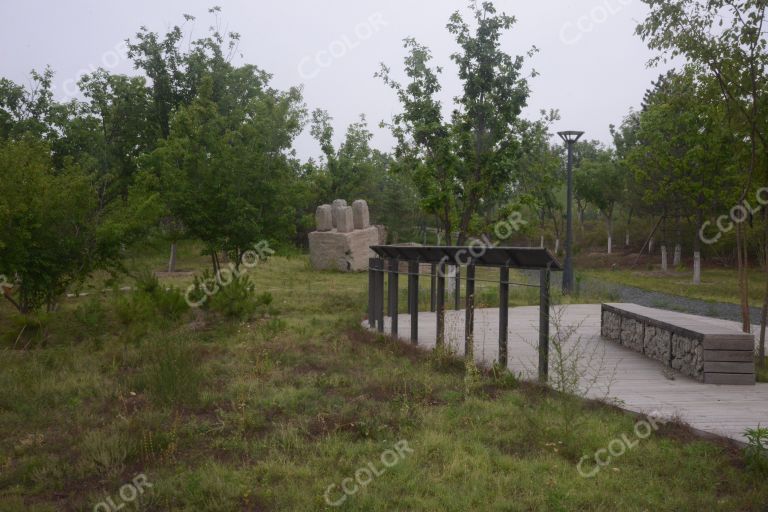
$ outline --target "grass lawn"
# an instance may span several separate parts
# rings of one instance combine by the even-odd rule
[[[264,301],[248,320],[229,318],[217,308],[184,311],[164,295],[111,293],[67,300],[59,312],[22,321],[4,305],[0,306],[0,511],[110,510],[108,499],[125,510],[159,511],[466,510],[764,510],[768,499],[766,475],[746,468],[740,451],[726,444],[696,439],[680,426],[665,425],[588,479],[579,475],[578,462],[625,435],[632,442],[637,419],[610,407],[557,396],[503,374],[465,375],[464,364],[444,355],[427,353],[362,331],[359,325],[366,307],[367,275],[311,271],[306,257],[274,258],[250,272],[258,293],[270,291],[273,301]],[[180,267],[199,271],[207,261],[181,252]],[[164,284],[187,285],[190,275],[163,278]],[[162,257],[147,261],[153,270],[162,265]]]
[[[692,284],[692,273],[688,271],[672,271],[665,273],[659,271],[639,270],[609,270],[589,269],[581,272],[586,276],[600,279],[606,281],[633,286],[643,289],[667,293],[674,295],[709,301],[740,304],[739,296],[738,279],[736,270],[714,269],[704,269],[702,273],[702,282],[699,286]],[[749,286],[750,306],[761,307],[765,286],[765,275],[760,269],[751,269],[749,275]]]

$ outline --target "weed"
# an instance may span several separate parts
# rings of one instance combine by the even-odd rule
[[[744,434],[748,441],[747,445],[744,449],[744,454],[747,465],[750,469],[762,473],[768,473],[768,428],[759,426],[756,428],[750,428],[745,430]]]
[[[198,402],[200,389],[203,379],[202,373],[194,356],[194,351],[186,344],[179,340],[170,339],[161,341],[156,347],[151,348],[155,351],[151,354],[152,362],[148,369],[145,384],[149,393],[153,400],[160,404],[182,406],[194,406]]]

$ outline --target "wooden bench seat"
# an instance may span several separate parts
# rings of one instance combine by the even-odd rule
[[[673,369],[705,383],[718,384],[755,384],[754,336],[721,325],[714,319],[626,303],[603,303],[601,314],[601,335],[605,338],[619,343],[658,361]]]

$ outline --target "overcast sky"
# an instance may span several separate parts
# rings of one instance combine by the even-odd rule
[[[184,23],[183,13],[194,15],[197,21],[183,25],[186,35],[202,36],[214,20],[206,11],[213,5],[220,5],[222,28],[242,34],[237,62],[252,63],[273,74],[273,85],[280,88],[303,84],[308,109],[324,108],[333,116],[338,140],[348,124],[364,113],[375,135],[374,146],[388,151],[393,141],[386,130],[378,128],[379,121],[388,120],[400,109],[392,91],[373,75],[384,61],[398,78],[402,76],[403,38],[412,37],[431,48],[435,63],[443,66],[444,105],[460,90],[449,56],[457,47],[444,26],[455,9],[467,13],[465,0],[390,0],[386,2],[367,0],[286,0],[274,1],[214,0],[49,1],[29,0],[2,0],[0,7],[0,75],[27,84],[29,71],[50,65],[55,72],[56,96],[63,99],[73,94],[78,76],[100,66],[118,73],[135,73],[125,57],[123,40],[133,36],[141,25],[162,33],[174,25]],[[643,19],[647,8],[640,0],[562,0],[532,1],[497,0],[496,8],[516,17],[518,22],[503,42],[503,49],[512,55],[524,54],[533,44],[541,50],[527,63],[526,72],[535,69],[540,75],[531,81],[532,94],[525,115],[534,119],[540,109],[559,108],[562,118],[556,129],[584,129],[586,137],[610,142],[609,123],[618,124],[631,107],[638,107],[643,93],[662,70],[645,67],[652,54],[633,32],[637,22]],[[306,130],[295,144],[302,159],[319,154],[319,149]]]

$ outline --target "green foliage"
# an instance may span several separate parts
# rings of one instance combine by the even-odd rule
[[[292,170],[284,154],[301,127],[302,112],[298,90],[279,93],[270,89],[263,91],[233,112],[224,114],[214,100],[213,77],[204,80],[198,95],[190,106],[182,108],[173,120],[170,137],[144,159],[144,165],[157,175],[162,196],[170,214],[184,225],[188,233],[208,246],[211,253],[220,250],[238,255],[261,240],[284,240],[290,238],[294,225],[294,217],[290,194],[293,177]],[[246,79],[259,83],[258,77],[252,75]],[[214,262],[214,271],[219,269]]]
[[[231,282],[220,285],[217,293],[213,294],[210,298],[210,309],[221,313],[228,317],[235,318],[245,321],[249,319],[259,311],[264,311],[270,306],[273,301],[272,295],[268,291],[257,295],[255,286],[247,275],[233,276]]]
[[[190,309],[182,292],[175,287],[167,288],[163,287],[152,272],[144,271],[137,276],[135,290],[129,293],[117,295],[115,301],[115,311],[119,320],[126,325],[137,323],[161,323],[166,320],[177,321]]]
[[[749,428],[743,433],[747,439],[747,445],[744,449],[744,454],[747,465],[750,469],[768,474],[768,428],[759,426],[756,428]]]
[[[157,310],[165,317],[174,320],[178,320],[190,309],[182,292],[175,288],[158,290],[154,295],[155,302]]]
[[[515,18],[498,13],[489,1],[469,6],[476,25],[473,30],[457,11],[452,15],[447,27],[461,49],[450,56],[458,69],[458,76],[462,83],[462,94],[457,97],[450,121],[443,118],[442,106],[437,97],[441,90],[439,76],[442,68],[430,68],[431,51],[411,38],[404,41],[408,54],[404,61],[408,83],[403,85],[393,80],[387,67],[383,65],[378,75],[395,91],[403,111],[394,116],[391,128],[397,143],[398,168],[412,175],[426,211],[439,219],[449,245],[452,241],[452,232],[458,231],[458,245],[465,243],[481,206],[490,208],[510,181],[514,162],[519,156],[520,142],[519,115],[527,100],[529,92],[527,80],[522,75],[523,56],[512,57],[502,50],[499,40],[502,34],[513,26]]]
[[[83,302],[75,309],[74,314],[75,319],[90,333],[96,334],[105,321],[106,313],[101,299],[98,295],[94,295],[87,300]]]

